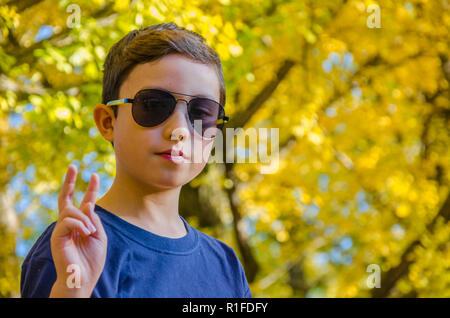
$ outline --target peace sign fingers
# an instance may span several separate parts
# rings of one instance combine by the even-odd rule
[[[93,173],[91,176],[87,190],[80,206],[80,211],[81,209],[84,213],[89,214],[88,208],[90,207],[94,207],[96,203],[96,200],[99,188],[99,178],[97,174]]]
[[[58,209],[60,214],[67,206],[73,206],[73,201],[72,197],[75,189],[75,184],[77,176],[77,169],[75,165],[71,164],[70,164],[63,184],[58,198]]]

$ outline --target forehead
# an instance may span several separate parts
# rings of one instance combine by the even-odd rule
[[[154,61],[136,65],[122,84],[120,91],[121,98],[126,97],[130,98],[141,89],[150,88],[155,88],[197,96],[210,98],[218,101],[220,97],[219,86],[219,81],[215,66],[202,64],[192,60],[184,56],[176,54],[171,54]]]

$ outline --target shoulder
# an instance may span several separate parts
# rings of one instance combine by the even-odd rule
[[[215,256],[222,268],[226,274],[226,277],[231,278],[237,285],[237,290],[239,290],[239,297],[243,297],[245,298],[252,297],[245,274],[244,269],[237,256],[233,248],[225,243],[200,231],[196,230],[199,234],[200,245],[203,250],[202,252],[208,257],[208,261],[212,264],[211,256]]]
[[[53,223],[49,225],[39,237],[34,244],[28,253],[24,261],[24,264],[37,259],[43,260],[52,261],[51,246],[50,242],[52,233],[55,226],[57,222],[53,222]]]
[[[198,232],[199,238],[200,243],[203,248],[207,248],[218,255],[219,256],[227,257],[231,260],[239,262],[236,254],[233,248],[227,244],[223,242],[218,239],[208,235],[200,231],[196,230],[194,230]]]
[[[199,237],[199,245],[202,250],[202,253],[208,256],[209,260],[215,259],[222,265],[223,269],[233,276],[238,276],[242,275],[244,271],[242,266],[237,255],[232,247],[218,239],[197,230]]]

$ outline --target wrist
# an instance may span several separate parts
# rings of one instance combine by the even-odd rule
[[[92,286],[75,286],[68,284],[65,280],[61,280],[57,279],[54,284],[51,290],[49,298],[87,298],[91,297],[91,295],[95,286],[91,287]]]

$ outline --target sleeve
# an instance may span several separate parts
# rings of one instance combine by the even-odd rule
[[[33,246],[27,255],[22,265],[20,282],[21,298],[28,298],[33,297],[42,298],[48,298],[54,283],[56,280],[56,271],[51,253],[50,239],[56,221],[45,230]]]
[[[52,286],[56,280],[56,270],[54,266],[53,261],[46,259],[39,259],[35,260],[32,260],[23,264],[22,267],[20,287],[21,289],[21,298],[48,298],[50,294]]]
[[[243,286],[243,294],[242,298],[252,298],[251,290],[250,290],[245,274],[245,272],[241,264],[240,263],[241,274],[241,278]]]

